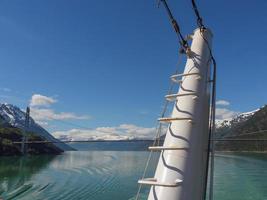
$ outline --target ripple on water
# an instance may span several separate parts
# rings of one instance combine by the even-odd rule
[[[5,200],[9,200],[17,198],[17,197],[25,195],[26,192],[30,190],[33,186],[32,184],[27,184],[23,185],[17,188],[11,192],[8,193],[8,195],[6,195]]]
[[[115,199],[124,200],[124,199],[133,200],[137,190],[137,180],[142,174],[147,156],[147,152],[72,152],[57,156],[53,159],[47,159],[43,161],[43,157],[34,157],[34,162],[29,161],[18,167],[14,166],[14,159],[9,164],[5,164],[3,169],[0,167],[0,196],[3,196],[5,200],[9,199],[16,200],[111,200]],[[239,200],[260,200],[267,199],[267,185],[266,181],[267,175],[267,159],[255,156],[237,155],[225,154],[215,158],[215,194],[216,200],[226,200],[230,199]],[[146,199],[148,190],[142,190],[143,193],[140,199]],[[154,169],[149,170],[148,176],[153,175]]]
[[[96,194],[102,193],[110,187],[115,185],[116,179],[112,165],[105,165],[105,166],[97,164],[96,166],[89,162],[83,166],[74,166],[71,168],[69,167],[62,170],[57,170],[56,174],[60,179],[60,183],[50,191],[46,191],[47,196],[52,199],[52,197],[57,197],[55,198],[64,200],[70,199],[82,199],[87,198],[94,199]],[[58,195],[58,190],[63,190],[60,188],[69,188],[63,191]],[[113,161],[115,157],[114,158],[109,161]],[[62,176],[58,175],[62,173]]]

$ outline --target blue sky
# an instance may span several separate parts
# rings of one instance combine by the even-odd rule
[[[100,0],[96,1],[78,0],[1,0],[0,5],[0,63],[1,69],[0,78],[1,82],[0,101],[14,104],[22,108],[26,107],[34,94],[39,94],[56,101],[37,107],[41,109],[45,109],[62,121],[50,120],[46,126],[50,131],[56,131],[69,130],[75,128],[70,123],[82,126],[95,128],[100,127],[118,127],[126,124],[138,127],[154,127],[169,85],[169,76],[174,72],[178,50],[177,39],[171,27],[163,7],[157,8],[157,0],[126,0],[108,1]],[[213,46],[214,52],[218,65],[218,78],[217,99],[229,102],[220,104],[221,112],[233,113],[253,110],[266,103],[267,95],[265,88],[267,84],[266,74],[267,30],[267,19],[266,14],[267,2],[263,0],[251,1],[207,0],[197,2],[206,25],[211,28],[214,35]],[[189,0],[168,0],[184,34],[189,34],[196,28],[195,17]],[[59,118],[65,114],[73,114],[68,118]]]

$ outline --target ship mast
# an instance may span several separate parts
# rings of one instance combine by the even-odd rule
[[[180,29],[173,17],[165,0],[161,0],[166,8],[175,30],[180,38],[180,42],[187,56],[187,59],[183,74],[174,74],[171,78],[172,81],[180,85],[179,89],[177,93],[171,94],[165,96],[168,101],[173,101],[174,104],[171,116],[158,119],[160,123],[168,123],[167,131],[163,146],[153,146],[149,148],[152,151],[161,151],[155,174],[153,178],[144,178],[138,181],[140,185],[147,185],[151,187],[148,200],[204,200],[206,196],[206,190],[208,173],[209,157],[210,151],[213,151],[210,141],[212,141],[212,132],[214,127],[215,103],[215,84],[216,64],[211,52],[212,34],[208,28],[205,28],[200,17],[194,1],[192,1],[193,5],[198,21],[199,26],[190,37],[192,42],[190,47],[181,34]],[[214,65],[214,70],[210,69],[212,61]],[[212,190],[209,198],[212,199]],[[213,78],[210,77],[213,72]]]

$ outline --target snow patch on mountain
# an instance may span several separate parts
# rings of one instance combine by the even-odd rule
[[[65,131],[57,131],[52,133],[54,137],[55,137],[61,140],[73,141],[77,141],[98,140],[105,140],[109,141],[118,140],[135,140],[139,139],[140,140],[153,139],[155,136],[156,129],[152,127],[153,128],[142,127],[131,124],[120,124],[122,125],[111,127],[98,127],[94,129],[73,129]],[[161,131],[165,133],[165,129]]]
[[[14,127],[22,129],[25,129],[25,119],[26,115],[25,112],[16,106],[9,104],[5,103],[1,104],[0,102],[0,117],[1,121],[0,122],[3,124],[8,124]],[[48,132],[38,124],[30,117],[30,124],[29,131],[39,135],[49,141],[58,142],[59,140],[55,138]],[[59,148],[63,150],[73,150],[71,147],[63,143],[55,143],[55,145]]]
[[[238,122],[244,121],[246,120],[253,115],[258,111],[261,109],[257,109],[252,111],[241,113],[231,118],[221,119],[216,119],[215,122],[216,128],[219,128],[223,126],[230,126],[233,121]]]

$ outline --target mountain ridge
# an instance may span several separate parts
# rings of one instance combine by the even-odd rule
[[[262,152],[267,150],[267,104],[259,109],[247,115],[241,115],[232,119],[232,120],[227,123],[225,123],[217,128],[215,134],[215,139],[219,139],[215,144],[215,149],[219,151],[258,151]]]
[[[22,130],[25,130],[25,119],[26,113],[23,111],[18,107],[14,105],[6,103],[0,103],[0,120],[2,125],[9,125],[13,127],[18,128]],[[38,136],[42,137],[46,140],[54,142],[55,146],[64,151],[73,150],[75,150],[73,148],[69,146],[64,143],[55,143],[60,141],[53,136],[41,126],[37,123],[35,122],[33,118],[30,117],[29,121],[30,123],[30,127],[29,125],[28,131],[34,133]]]
[[[239,120],[246,119],[251,116],[255,114],[255,113],[261,109],[262,108],[257,108],[259,109],[254,109],[256,110],[240,113],[238,114],[233,117],[224,119],[216,119],[215,122],[216,128],[218,128],[224,125],[230,125],[230,123],[231,121],[236,119]]]
[[[225,137],[231,137],[237,135],[241,134],[237,132],[238,127],[240,127],[246,124],[249,120],[254,118],[257,113],[259,113],[266,109],[267,107],[266,105],[252,111],[241,113],[237,115],[232,118],[221,120],[217,120],[216,123],[216,137],[222,138]],[[250,132],[257,131],[260,129],[253,129],[249,128]]]

